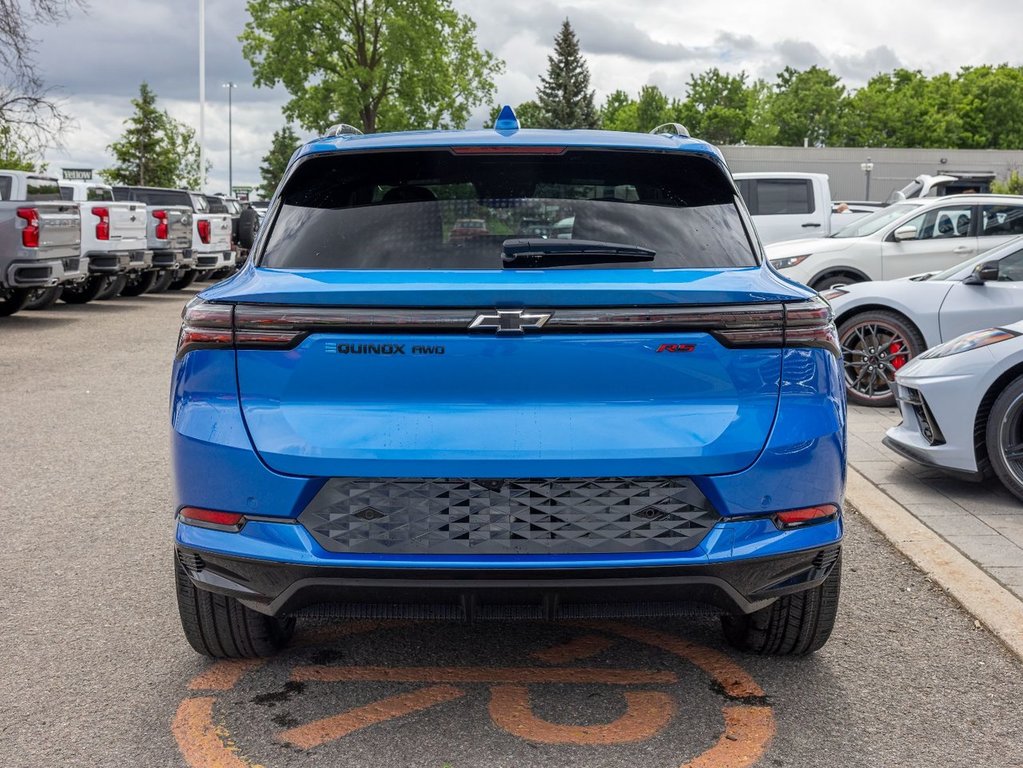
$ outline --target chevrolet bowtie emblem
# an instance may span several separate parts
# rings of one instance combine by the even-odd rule
[[[488,312],[482,312],[477,315],[469,326],[469,330],[480,331],[494,331],[498,335],[521,335],[528,330],[539,330],[550,318],[553,313],[535,312],[520,310],[496,310]]]

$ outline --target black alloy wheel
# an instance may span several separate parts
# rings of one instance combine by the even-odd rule
[[[893,406],[895,401],[892,385],[897,371],[926,348],[921,335],[907,319],[896,313],[883,311],[868,311],[845,320],[839,327],[839,334],[848,400],[853,404],[878,407]]]

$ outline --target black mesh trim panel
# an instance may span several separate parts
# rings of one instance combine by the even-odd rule
[[[721,517],[689,478],[663,477],[653,478],[521,479],[384,479],[336,478],[329,481],[301,514],[299,521],[327,551],[335,552],[414,554],[549,554],[663,552],[688,550],[696,546]]]

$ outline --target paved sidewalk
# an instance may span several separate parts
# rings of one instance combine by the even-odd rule
[[[954,479],[936,470],[927,468],[900,457],[881,444],[885,431],[901,421],[896,408],[870,408],[851,406],[849,422],[849,464],[1017,596],[1023,599],[1023,504],[1005,490],[997,480],[975,483]]]

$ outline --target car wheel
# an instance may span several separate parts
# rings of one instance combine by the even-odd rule
[[[811,286],[815,291],[822,292],[832,288],[841,287],[851,284],[862,282],[861,278],[855,275],[842,273],[843,274],[834,274],[817,279]]]
[[[29,289],[28,298],[23,308],[30,310],[44,310],[52,308],[60,297],[62,289],[58,286],[53,287]]]
[[[195,279],[197,274],[195,270],[186,270],[174,279],[169,286],[170,290],[180,290],[189,286]]]
[[[294,633],[295,617],[277,619],[252,610],[233,598],[199,589],[192,583],[179,560],[175,557],[175,573],[177,600],[182,627],[189,644],[199,653],[214,658],[252,658],[273,656],[287,644]]]
[[[97,300],[109,300],[118,297],[126,284],[128,275],[122,274],[114,276],[108,276],[104,278],[105,282],[104,286],[96,297]]]
[[[0,288],[0,317],[8,316],[12,315],[22,309],[29,299],[30,290],[22,288]]]
[[[94,275],[81,282],[65,285],[62,290],[61,299],[65,302],[71,304],[83,304],[94,301],[107,284],[107,280],[104,276],[98,275]]]
[[[125,285],[119,293],[123,296],[134,297],[142,295],[151,289],[157,278],[157,272],[152,270],[141,272],[137,272],[127,276]]]
[[[166,291],[177,276],[176,270],[169,269],[160,271],[152,287],[150,288],[149,293],[162,293]]]
[[[1023,500],[1023,377],[1019,377],[1007,386],[998,396],[992,406],[987,422],[985,434],[988,457],[994,472],[1006,488],[1018,498]]]
[[[740,650],[761,655],[784,656],[800,656],[810,654],[823,647],[831,635],[837,615],[841,582],[841,555],[826,578],[818,587],[781,597],[768,607],[744,616],[723,616],[722,621],[725,637],[729,643]]]
[[[879,407],[894,405],[895,399],[891,386],[897,371],[911,359],[925,350],[925,343],[919,331],[903,315],[886,311],[867,311],[853,316],[842,322],[838,329],[843,358],[843,365],[848,401],[854,404]]]

